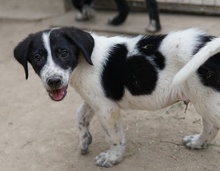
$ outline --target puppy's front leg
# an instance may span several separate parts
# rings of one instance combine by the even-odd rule
[[[102,167],[110,167],[119,163],[122,159],[125,148],[125,141],[124,132],[122,124],[122,119],[120,114],[120,110],[117,108],[109,108],[111,109],[102,110],[98,112],[97,113],[98,118],[105,132],[106,138],[108,142],[110,145],[110,149],[107,151],[102,153],[96,157],[96,165]]]
[[[91,108],[88,104],[84,102],[81,105],[78,109],[76,113],[77,115],[77,123],[79,131],[80,146],[81,150],[81,154],[86,154],[88,152],[88,148],[89,146],[92,142],[92,137],[89,131],[89,125],[92,118],[94,114],[93,110]]]

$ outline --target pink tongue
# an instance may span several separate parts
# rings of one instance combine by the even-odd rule
[[[62,89],[54,90],[49,91],[49,96],[50,96],[52,100],[56,101],[60,101],[61,100],[65,97],[66,93],[66,91],[63,87]]]

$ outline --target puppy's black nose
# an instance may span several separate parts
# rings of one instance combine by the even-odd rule
[[[59,87],[61,84],[61,79],[57,78],[50,78],[49,80],[48,78],[47,84],[51,87],[56,88],[54,87]]]

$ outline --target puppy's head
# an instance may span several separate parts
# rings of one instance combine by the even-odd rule
[[[86,32],[76,28],[69,27],[67,28],[60,28],[47,30],[38,32],[30,35],[17,45],[14,50],[14,55],[17,60],[24,68],[27,80],[28,76],[28,62],[30,63],[37,74],[38,74],[42,81],[44,86],[48,92],[52,100],[59,101],[65,97],[67,88],[71,74],[77,65],[79,53],[83,53],[82,54],[87,62],[92,65],[91,56],[92,51],[94,46],[94,41],[91,35]]]

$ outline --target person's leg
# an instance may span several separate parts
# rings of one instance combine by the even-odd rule
[[[95,17],[95,11],[93,7],[93,0],[84,0],[83,11],[83,13],[88,19],[89,20]]]
[[[79,10],[79,12],[76,17],[76,19],[75,17],[76,21],[84,21],[89,20],[95,17],[95,12],[92,6],[93,4],[93,0],[72,0],[72,3],[77,10]]]
[[[146,31],[151,32],[156,32],[160,30],[161,28],[159,16],[159,12],[158,7],[156,0],[146,0],[146,4],[147,10],[149,14],[149,24],[146,28]]]
[[[126,0],[115,0],[115,2],[117,6],[118,11],[118,15],[109,20],[108,24],[116,26],[122,24],[126,19],[128,15],[129,11],[129,6],[127,4]]]
[[[81,12],[82,12],[82,1],[80,0],[72,0],[72,3],[75,8]]]

